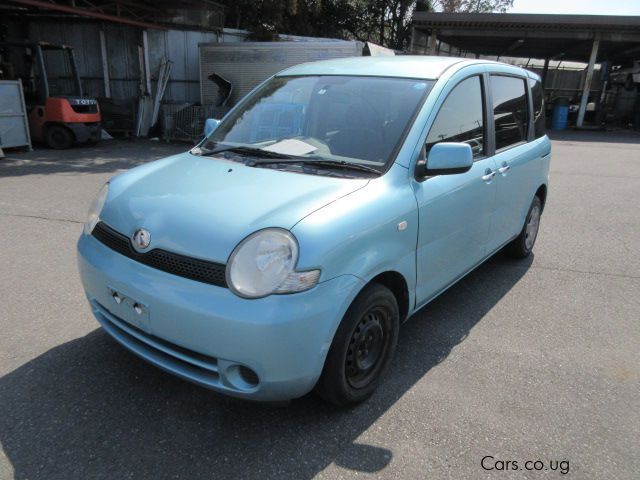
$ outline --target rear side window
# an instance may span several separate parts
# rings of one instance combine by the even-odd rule
[[[540,81],[529,79],[529,84],[531,88],[533,104],[533,111],[534,133],[535,138],[539,138],[545,135],[545,110],[543,96],[543,89]]]
[[[426,142],[426,149],[427,153],[434,144],[441,142],[463,142],[470,145],[475,157],[482,156],[484,152],[484,128],[483,99],[481,80],[479,76],[474,76],[460,82],[449,94],[440,109],[429,132]]]
[[[521,78],[497,75],[490,75],[490,82],[493,100],[493,112],[495,125],[496,151],[527,140],[527,136],[529,120],[527,105],[527,93],[525,80]]]

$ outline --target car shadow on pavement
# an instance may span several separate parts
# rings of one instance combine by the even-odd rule
[[[418,313],[402,327],[396,358],[384,383],[369,401],[350,409],[339,409],[324,403],[312,394],[281,407],[232,399],[184,382],[149,365],[121,348],[100,329],[50,350],[0,379],[0,441],[17,479],[184,478],[194,479],[231,478],[310,478],[331,464],[363,472],[381,472],[393,458],[392,449],[357,442],[358,437],[364,432],[432,368],[442,362],[484,316],[526,273],[533,259],[513,263],[498,254]]]

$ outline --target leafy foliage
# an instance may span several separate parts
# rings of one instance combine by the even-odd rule
[[[431,2],[435,11],[450,12],[475,13],[489,13],[494,12],[505,13],[513,4],[513,0],[435,0]]]
[[[226,27],[246,29],[252,32],[251,38],[255,40],[277,40],[278,33],[331,38],[354,39],[364,41],[371,41],[396,50],[402,50],[408,47],[411,32],[410,23],[414,11],[431,11],[479,13],[490,12],[504,12],[513,5],[513,0],[222,0],[226,7]]]

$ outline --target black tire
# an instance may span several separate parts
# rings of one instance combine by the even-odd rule
[[[354,405],[367,399],[376,389],[389,366],[397,345],[399,326],[399,310],[395,297],[389,289],[374,282],[363,289],[354,300],[343,318],[334,338],[326,359],[322,374],[314,390],[325,400],[339,406]]]
[[[59,125],[51,125],[47,127],[45,137],[46,144],[51,148],[56,149],[68,149],[73,145],[74,141],[73,133],[66,127]]]
[[[522,259],[526,258],[530,255],[536,240],[542,211],[542,203],[539,197],[536,195],[533,200],[528,212],[522,229],[518,237],[508,244],[505,248],[507,255],[516,259]],[[537,215],[537,221],[535,227],[535,231],[531,231],[528,227],[532,221],[534,215]],[[532,240],[530,237],[533,235]]]

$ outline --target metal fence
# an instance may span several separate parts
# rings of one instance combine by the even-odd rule
[[[204,124],[207,118],[220,118],[225,114],[228,109],[227,107],[219,107],[212,105],[192,105],[184,103],[182,104],[165,104],[161,106],[162,116],[162,124],[163,138],[165,141],[178,140],[194,143],[202,139],[203,135]]]

